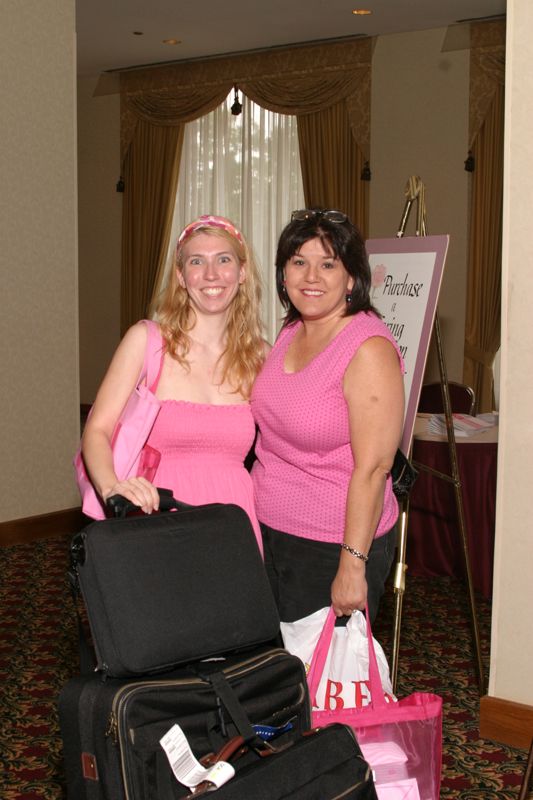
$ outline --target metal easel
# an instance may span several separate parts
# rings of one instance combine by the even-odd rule
[[[434,330],[438,359],[451,469],[451,476],[425,465],[415,462],[417,468],[449,482],[453,485],[467,582],[473,642],[476,659],[476,669],[480,696],[486,693],[486,686],[481,651],[479,628],[466,531],[460,474],[458,466],[457,454],[452,412],[444,354],[442,344],[438,311],[434,323]],[[403,596],[405,591],[406,551],[409,499],[403,501],[400,519],[397,561],[394,576],[395,609],[393,635],[393,650],[391,662],[391,677],[393,690],[396,691]],[[425,186],[418,176],[410,176],[405,190],[406,200],[397,237],[403,237],[413,202],[417,202],[416,229],[416,236],[426,236]]]

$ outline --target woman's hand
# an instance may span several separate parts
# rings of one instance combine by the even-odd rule
[[[349,616],[356,610],[365,610],[367,595],[367,585],[365,573],[365,563],[345,552],[341,552],[338,570],[331,587],[331,603],[336,616]]]
[[[140,507],[145,514],[149,514],[159,509],[159,495],[155,486],[143,477],[134,477],[123,481],[117,481],[110,489],[105,491],[102,496],[105,503],[110,496],[118,494],[124,497],[135,505]]]

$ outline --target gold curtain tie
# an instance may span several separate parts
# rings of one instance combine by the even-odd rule
[[[492,368],[496,352],[486,351],[478,346],[467,343],[465,343],[464,356],[480,364],[486,368]]]

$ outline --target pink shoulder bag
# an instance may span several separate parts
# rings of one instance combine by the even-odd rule
[[[114,431],[111,444],[115,471],[118,479],[123,480],[132,476],[142,476],[152,481],[159,463],[160,454],[152,448],[145,446],[160,409],[160,402],[154,394],[162,368],[164,352],[159,326],[151,320],[143,320],[147,330],[147,342],[143,366],[138,383],[131,395],[122,413]],[[80,446],[75,454],[74,463],[76,479],[82,500],[82,512],[93,519],[104,519],[106,515],[102,500],[95,490],[85,468]]]
[[[417,692],[395,702],[386,702],[374,648],[367,607],[366,613],[369,666],[370,703],[362,708],[340,708],[333,710],[313,710],[312,715],[312,725],[322,726],[335,722],[347,724],[353,728],[365,759],[373,769],[378,800],[439,800],[442,756],[442,698],[434,694]],[[312,707],[316,702],[316,695],[332,638],[336,616],[331,608],[313,655],[307,677]]]

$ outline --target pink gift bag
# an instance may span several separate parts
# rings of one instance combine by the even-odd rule
[[[417,692],[395,702],[386,702],[378,667],[367,610],[367,637],[369,672],[370,703],[362,708],[340,708],[333,710],[315,710],[312,714],[313,725],[322,726],[335,722],[347,724],[353,728],[364,756],[373,769],[377,793],[380,800],[439,800],[442,758],[442,698],[434,694]],[[326,661],[336,618],[331,608],[312,658],[308,675],[311,703],[315,704],[316,695]]]

